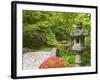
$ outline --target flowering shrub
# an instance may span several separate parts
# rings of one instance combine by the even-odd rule
[[[53,57],[49,58],[42,63],[39,68],[41,69],[44,68],[60,68],[65,67],[66,64],[65,63],[63,58],[59,57]]]

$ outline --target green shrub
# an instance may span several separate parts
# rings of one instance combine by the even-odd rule
[[[75,64],[75,56],[74,52],[70,52],[64,51],[60,49],[57,49],[57,56],[62,57],[63,58],[65,62],[64,62],[66,66],[66,63],[70,62],[68,63],[70,64]]]

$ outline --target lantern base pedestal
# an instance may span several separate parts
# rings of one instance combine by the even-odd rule
[[[81,54],[79,53],[80,54],[76,54],[76,58],[75,62],[76,62],[75,66],[77,67],[81,66],[82,61],[81,58]]]

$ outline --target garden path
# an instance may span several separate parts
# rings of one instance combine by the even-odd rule
[[[23,61],[22,62],[23,62],[23,70],[38,69],[40,65],[43,61],[46,60],[47,58],[56,56],[56,52],[55,52],[55,49],[52,49],[52,51],[40,51],[40,52],[38,51],[38,52],[28,52],[23,54],[23,57],[22,58]],[[52,52],[53,51],[53,52]]]

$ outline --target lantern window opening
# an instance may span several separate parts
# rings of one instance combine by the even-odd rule
[[[79,39],[76,39],[76,43],[79,43]]]

